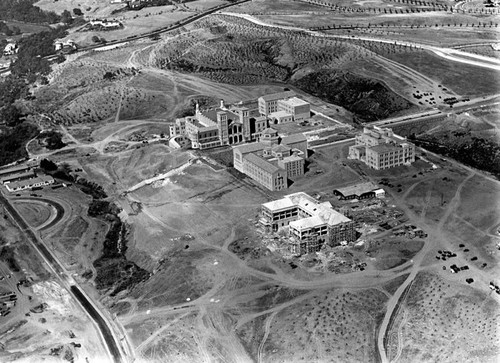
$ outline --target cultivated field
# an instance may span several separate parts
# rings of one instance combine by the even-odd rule
[[[446,361],[465,360],[469,362],[496,362],[499,347],[498,343],[500,338],[497,324],[500,308],[498,302],[488,293],[450,281],[431,273],[420,273],[415,280],[402,307],[401,313],[403,317],[391,332],[392,338],[399,341],[392,349],[390,358],[394,359],[398,358],[403,362],[412,362],[416,360],[423,362],[434,361]]]
[[[323,361],[331,359],[341,361],[373,361],[377,360],[376,339],[377,328],[384,311],[384,304],[387,298],[384,294],[377,290],[371,289],[356,291],[340,289],[323,292],[319,292],[308,299],[276,311],[248,324],[241,326],[238,333],[253,358],[270,362]]]

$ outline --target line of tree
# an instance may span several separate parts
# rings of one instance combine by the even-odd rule
[[[310,30],[321,30],[344,29],[368,29],[375,28],[409,28],[414,29],[414,28],[451,27],[484,27],[498,27],[498,23],[494,23],[491,21],[487,22],[469,23],[445,23],[425,24],[427,23],[419,24],[413,24],[407,25],[403,24],[389,23],[385,24],[383,23],[379,23],[371,24],[373,23],[363,24],[335,24],[322,26],[318,27],[310,28]]]
[[[343,7],[337,5],[333,3],[319,0],[296,0],[294,1],[304,2],[329,8],[334,11],[338,11],[356,13],[396,13],[405,13],[447,11],[464,14],[468,13],[483,14],[498,14],[499,10],[492,9],[492,10],[482,8],[480,9],[471,9],[463,10],[454,8],[445,4],[420,1],[406,0],[395,0],[395,2],[400,2],[415,6],[425,6],[423,7],[416,7],[405,9],[377,8],[355,8],[343,6]]]

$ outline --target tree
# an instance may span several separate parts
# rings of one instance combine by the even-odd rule
[[[15,126],[20,123],[20,117],[21,115],[19,111],[16,107],[11,104],[8,104],[0,110],[0,120],[3,120],[7,125],[8,126]]]
[[[75,8],[74,7],[73,12],[76,16],[83,16],[83,11],[82,13],[81,9],[77,8]]]
[[[55,62],[59,64],[64,62],[67,59],[63,56],[65,55],[60,54],[55,58]]]
[[[43,136],[45,139],[46,147],[51,150],[59,149],[67,145],[62,142],[62,135],[59,133],[55,131],[47,131],[49,132],[44,132]]]
[[[66,24],[71,24],[73,20],[71,13],[68,10],[64,10],[62,14],[61,15],[61,21]]]
[[[98,43],[100,42],[100,39],[97,35],[93,35],[95,36],[92,36],[91,40],[93,41],[91,42]]]
[[[58,169],[57,164],[52,161],[48,159],[42,159],[40,162],[40,166],[44,171],[48,172],[52,171],[56,171]]]
[[[160,34],[156,33],[152,34],[149,37],[151,40],[156,41],[160,39],[161,38]]]

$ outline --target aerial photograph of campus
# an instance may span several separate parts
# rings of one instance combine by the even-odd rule
[[[0,362],[165,363],[328,362],[341,363],[500,362],[500,2],[496,0],[0,0]]]

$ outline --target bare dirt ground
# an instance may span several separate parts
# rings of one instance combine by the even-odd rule
[[[14,305],[7,314],[0,315],[0,340],[2,344],[0,359],[4,362],[18,361],[33,362],[59,360],[78,361],[108,359],[105,349],[101,344],[100,337],[87,316],[62,287],[56,282],[36,253],[25,240],[7,216],[1,210],[0,229],[0,242],[2,253],[0,264],[0,287],[2,292],[12,292],[17,296]],[[13,250],[13,256],[6,259],[5,249]],[[26,209],[20,208],[25,213]],[[38,204],[34,204],[35,209]]]

